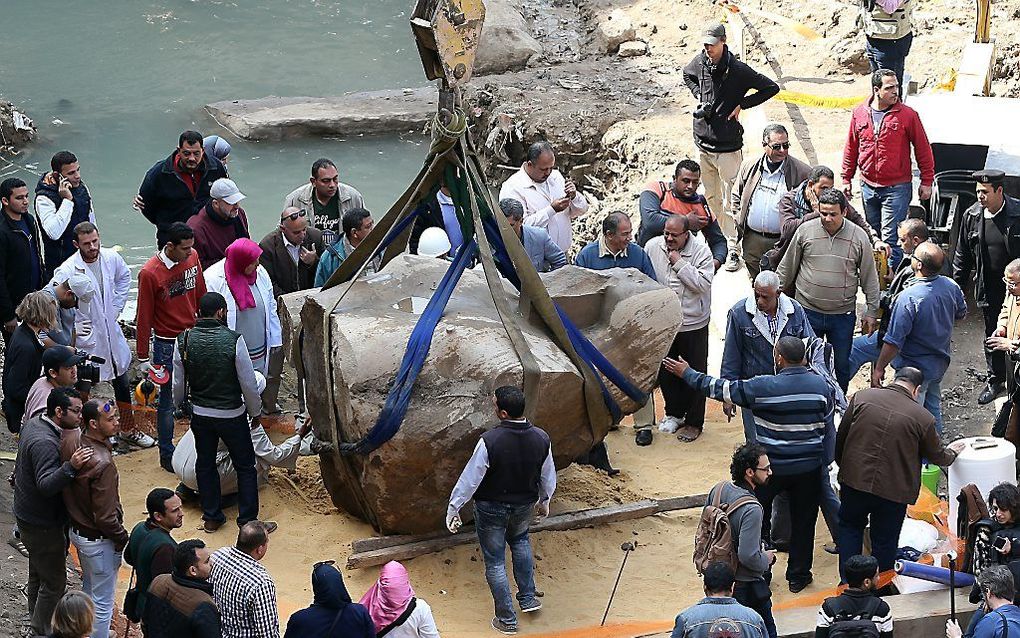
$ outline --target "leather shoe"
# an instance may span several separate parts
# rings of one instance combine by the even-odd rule
[[[217,521],[205,520],[203,527],[204,531],[208,533],[212,533],[216,531],[224,525],[224,521]]]
[[[998,397],[1005,393],[1005,385],[1002,383],[994,383],[988,382],[985,386],[978,398],[978,405],[985,405],[993,401]]]
[[[789,581],[789,589],[791,593],[798,593],[805,589],[809,585],[813,582],[813,578],[808,578],[807,580],[798,582]]]
[[[176,473],[175,472],[170,458],[163,457],[165,458],[160,458],[160,467],[164,470],[172,474]]]
[[[652,431],[649,427],[648,429],[643,429],[638,431],[635,438],[637,446],[647,446],[652,443],[653,437]]]
[[[271,534],[278,529],[278,524],[273,521],[263,521],[264,526],[265,525],[267,534]]]

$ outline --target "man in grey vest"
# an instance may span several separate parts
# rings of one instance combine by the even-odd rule
[[[880,69],[890,69],[896,73],[898,84],[903,87],[902,91],[905,95],[907,90],[904,84],[905,61],[912,45],[912,17],[914,0],[859,0],[861,8],[860,20],[866,39],[866,50],[872,74]]]
[[[216,454],[220,439],[224,442],[237,473],[239,510],[237,521],[239,527],[258,518],[259,504],[255,454],[250,434],[250,417],[257,425],[262,406],[255,374],[243,336],[226,327],[227,304],[222,294],[211,292],[200,297],[197,325],[178,336],[173,358],[174,371],[173,396],[175,406],[180,406],[189,396],[193,406],[191,428],[194,433],[197,454],[196,471],[202,508],[205,532],[213,532],[223,525],[225,520],[220,501],[220,481],[216,466]],[[276,523],[266,522],[270,532],[276,529]]]
[[[505,566],[505,545],[510,544],[514,575],[518,588],[517,599],[522,613],[536,612],[542,607],[534,584],[534,562],[527,530],[533,518],[548,516],[550,500],[557,484],[549,435],[525,419],[525,395],[519,387],[503,385],[494,392],[495,412],[501,423],[483,433],[451,494],[446,520],[449,531],[455,534],[461,525],[459,510],[474,497],[474,521],[486,568],[486,579],[495,602],[495,616],[491,622],[493,628],[505,635],[517,634],[517,616],[512,606],[511,592]]]

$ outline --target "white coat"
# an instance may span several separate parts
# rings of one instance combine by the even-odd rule
[[[76,316],[75,327],[77,338],[77,347],[106,360],[105,364],[99,364],[101,381],[108,381],[129,371],[132,356],[131,350],[119,324],[118,320],[128,300],[132,282],[132,275],[124,260],[116,251],[101,247],[99,257],[102,273],[102,299],[97,294],[89,303],[81,302]],[[100,290],[100,283],[82,258],[78,250],[54,271],[54,279],[65,280],[73,273],[85,274],[92,282],[96,290]]]
[[[273,285],[268,273],[260,263],[256,272],[256,286],[262,298],[267,313],[266,324],[266,338],[267,350],[282,346],[282,331],[277,309],[277,302],[274,294]],[[217,262],[204,271],[207,292],[216,292],[224,296],[227,304],[227,328],[236,329],[237,313],[237,304],[231,293],[227,283],[224,269],[225,259]],[[263,369],[257,370],[265,375],[268,371],[268,362],[270,358],[268,354],[263,360]]]

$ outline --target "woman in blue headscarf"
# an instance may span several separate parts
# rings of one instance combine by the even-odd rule
[[[211,135],[204,138],[203,142],[204,154],[213,156],[220,160],[225,165],[229,162],[228,158],[231,151],[231,145],[224,139],[217,135]]]
[[[376,634],[374,623],[366,608],[360,604],[354,603],[348,593],[339,570],[335,568],[333,560],[314,564],[312,575],[313,603],[308,608],[295,612],[289,619],[284,638],[303,638],[311,636],[326,638],[375,638]]]

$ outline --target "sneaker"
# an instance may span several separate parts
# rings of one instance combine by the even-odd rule
[[[517,635],[518,630],[516,625],[509,625],[499,620],[498,618],[494,617],[491,622],[491,626],[498,632],[507,635]]]
[[[133,446],[144,449],[154,447],[156,443],[155,439],[147,434],[139,430],[132,430],[130,431],[122,431],[117,435],[120,441]]]
[[[741,258],[736,250],[731,249],[728,254],[726,261],[723,266],[726,271],[730,272],[734,272],[740,269],[742,262]]]
[[[651,444],[653,439],[653,434],[650,428],[639,430],[636,434],[635,441],[638,446],[647,446]]]
[[[670,434],[674,434],[685,423],[685,419],[678,419],[675,417],[669,416],[665,416],[660,422],[658,426],[659,431]]]
[[[523,613],[529,613],[536,612],[542,609],[542,605],[541,601],[537,598],[532,598],[531,600],[525,603],[520,603],[520,608]]]

